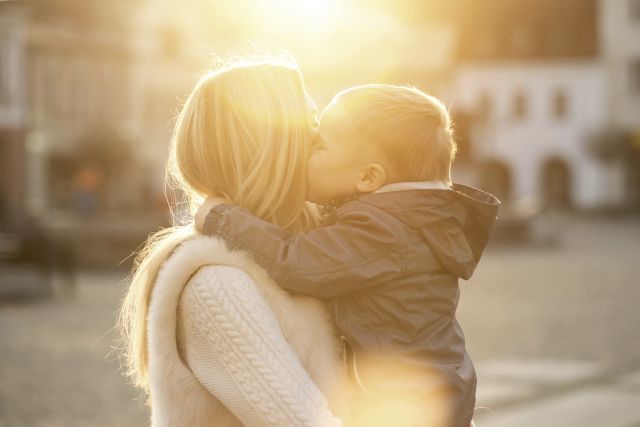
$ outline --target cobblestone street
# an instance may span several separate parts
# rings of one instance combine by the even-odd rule
[[[472,280],[462,283],[462,294],[459,312],[470,352],[476,363],[479,379],[477,421],[478,427],[640,427],[640,342],[638,338],[640,289],[636,268],[640,246],[640,218],[606,220],[565,217],[546,224],[546,232],[558,237],[558,245],[498,246],[489,249]],[[110,351],[113,345],[112,329],[122,290],[123,273],[86,273],[81,273],[77,298],[71,301],[4,298],[0,301],[0,427],[109,426],[139,426],[148,424],[144,402],[120,374],[118,362]],[[4,271],[0,284],[6,281]]]

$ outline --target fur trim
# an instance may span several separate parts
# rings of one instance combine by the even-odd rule
[[[152,426],[159,427],[183,425],[188,426],[237,426],[241,424],[223,405],[202,386],[181,359],[178,353],[176,331],[178,302],[183,289],[193,275],[201,268],[208,265],[222,265],[235,267],[244,271],[252,278],[274,312],[285,337],[311,376],[331,402],[333,397],[339,399],[338,391],[343,380],[339,346],[333,331],[333,325],[323,303],[311,297],[290,295],[275,284],[264,270],[255,263],[246,252],[230,251],[221,239],[203,236],[197,236],[182,243],[164,263],[159,272],[151,297],[148,320],[149,376],[151,395]]]

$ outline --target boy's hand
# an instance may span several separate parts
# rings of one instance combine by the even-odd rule
[[[204,224],[205,219],[208,214],[215,206],[229,202],[226,198],[214,197],[208,197],[198,209],[194,217],[195,227],[198,232],[202,232]]]

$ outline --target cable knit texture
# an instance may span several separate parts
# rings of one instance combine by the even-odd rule
[[[150,302],[148,330],[152,420],[152,426],[311,426],[340,425],[327,409],[325,397],[340,399],[335,392],[343,378],[337,342],[327,313],[322,303],[309,297],[289,295],[277,286],[244,252],[229,251],[222,240],[198,235],[180,245],[163,265],[158,275]]]
[[[284,338],[275,317],[249,276],[237,268],[222,266],[212,266],[200,270],[185,288],[180,305],[180,319],[183,323],[185,356],[189,366],[202,384],[225,404],[246,425],[284,426],[289,425],[313,426],[331,424],[325,398],[306,372]]]

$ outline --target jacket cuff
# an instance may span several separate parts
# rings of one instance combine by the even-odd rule
[[[224,213],[233,207],[233,205],[225,204],[221,204],[212,208],[209,212],[205,218],[202,232],[206,235],[215,235],[219,234],[219,227]]]

